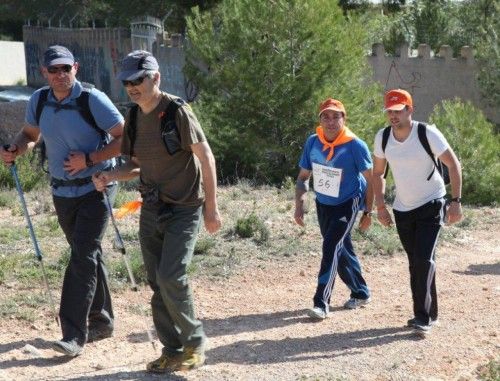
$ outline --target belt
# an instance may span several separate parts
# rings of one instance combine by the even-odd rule
[[[54,188],[57,188],[63,186],[82,186],[92,182],[92,178],[90,175],[89,177],[73,179],[69,180],[64,180],[51,177],[50,185]]]

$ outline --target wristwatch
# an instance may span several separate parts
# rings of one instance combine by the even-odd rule
[[[450,199],[450,203],[453,202],[461,203],[461,197],[455,197]]]
[[[370,218],[373,214],[373,212],[371,211],[363,211],[363,216],[370,216]]]
[[[86,152],[85,157],[86,166],[89,167],[89,168],[94,166],[94,162],[91,160],[90,155],[91,154],[87,153]]]

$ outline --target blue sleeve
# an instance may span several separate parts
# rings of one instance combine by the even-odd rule
[[[307,140],[304,147],[299,163],[299,167],[300,167],[307,170],[312,170],[311,156],[310,155],[311,149],[314,142],[314,139],[315,135],[311,135]]]
[[[26,109],[25,114],[25,122],[31,126],[36,127],[38,127],[38,124],[36,120],[36,108],[40,94],[40,93],[42,89],[40,89],[35,92],[32,95],[29,99]]]
[[[370,152],[366,143],[362,140],[358,138],[359,139],[355,139],[353,146],[353,154],[355,162],[357,168],[360,173],[364,171],[373,167],[372,158]]]
[[[91,94],[89,98],[89,106],[96,122],[99,127],[104,130],[107,131],[119,123],[123,123],[124,119],[123,117],[116,107],[111,101],[106,94],[97,89],[92,89]]]

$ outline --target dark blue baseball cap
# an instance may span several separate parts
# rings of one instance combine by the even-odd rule
[[[142,50],[135,50],[130,53],[122,60],[121,65],[120,71],[117,77],[120,80],[127,80],[131,81],[145,75],[146,71],[158,71],[159,67],[158,63],[155,57],[149,52]]]
[[[66,47],[58,45],[51,46],[45,51],[43,59],[44,59],[43,64],[46,67],[57,65],[73,65],[75,61],[73,55]]]

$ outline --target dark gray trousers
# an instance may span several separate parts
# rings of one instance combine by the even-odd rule
[[[60,225],[70,246],[71,252],[70,259],[66,269],[63,284],[59,313],[63,337],[65,341],[76,339],[79,345],[84,345],[87,339],[88,328],[103,326],[113,327],[114,319],[110,294],[108,284],[108,274],[103,259],[101,243],[108,222],[109,214],[101,192],[94,191],[80,197],[69,198],[53,196],[54,204]],[[116,186],[108,188],[111,204],[116,193]]]
[[[201,322],[195,318],[192,291],[188,282],[187,268],[191,261],[200,225],[202,210],[201,206],[191,207],[161,204],[144,204],[141,210],[139,235],[143,257],[149,283],[153,291],[151,302],[153,319],[158,336],[163,346],[163,354],[175,354],[180,352],[186,347],[202,347],[205,342],[205,335]]]

